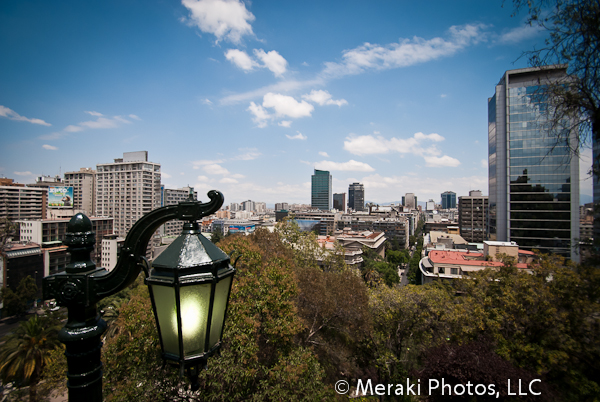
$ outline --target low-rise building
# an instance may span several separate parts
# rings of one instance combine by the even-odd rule
[[[485,241],[483,253],[454,250],[430,250],[426,257],[422,258],[419,264],[422,284],[426,284],[438,280],[452,280],[468,276],[470,273],[488,268],[499,268],[503,266],[502,257],[506,255],[515,259],[517,269],[524,270],[528,269],[528,265],[532,262],[535,256],[533,252],[525,250],[520,250],[515,242],[493,242]]]

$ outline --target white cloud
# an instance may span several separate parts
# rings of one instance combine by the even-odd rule
[[[270,92],[288,92],[293,91],[307,87],[324,84],[324,80],[320,78],[318,79],[304,81],[288,80],[283,80],[260,88],[237,94],[233,94],[223,97],[220,101],[221,104],[226,105],[252,100],[256,98],[261,97]]]
[[[243,2],[236,0],[182,0],[182,4],[190,11],[190,20],[195,25],[203,32],[215,35],[217,43],[224,39],[237,44],[241,42],[241,38],[246,35],[254,35],[250,23],[254,22],[255,16],[247,10]]]
[[[78,132],[83,130],[83,127],[72,125],[68,125],[70,126],[65,127],[64,131],[67,132]]]
[[[305,140],[308,138],[302,134],[298,130],[297,135],[292,136],[288,135],[286,135],[287,138],[291,140]]]
[[[33,174],[32,172],[28,171],[22,172],[14,171],[13,174],[20,176],[32,176]]]
[[[263,106],[255,104],[254,102],[251,102],[247,110],[251,112],[254,116],[252,120],[256,123],[259,128],[263,128],[267,126],[268,122],[272,117],[266,110]]]
[[[344,149],[355,155],[378,154],[385,154],[391,152],[396,152],[404,154],[410,153],[420,155],[427,153],[437,154],[439,152],[435,146],[431,146],[424,148],[421,144],[425,141],[441,142],[445,139],[438,134],[434,133],[427,135],[419,132],[414,134],[413,137],[406,139],[397,138],[393,137],[389,140],[380,135],[376,136],[371,135],[357,136],[352,135],[348,136],[344,142]]]
[[[326,153],[328,152],[321,151],[320,150],[319,155],[324,157],[328,157],[330,156]]]
[[[279,126],[286,127],[288,128],[292,126],[291,125],[292,121],[284,120],[278,123]]]
[[[207,105],[211,105],[214,103],[207,98],[204,99],[200,101],[202,102],[202,103]]]
[[[483,158],[480,162],[481,167],[487,169],[488,167],[488,160],[484,159]]]
[[[271,92],[264,95],[263,100],[263,107],[268,108],[273,108],[278,116],[285,116],[293,118],[309,117],[314,109],[315,107],[305,101],[298,102],[297,100],[290,96],[272,93]]]
[[[239,181],[235,179],[230,177],[226,177],[219,180],[219,183],[226,184],[237,184],[238,182]]]
[[[88,128],[93,129],[101,129],[114,128],[118,126],[117,121],[112,119],[101,117],[94,121],[88,121],[79,123],[79,126]]]
[[[265,67],[275,74],[275,76],[279,76],[283,75],[286,71],[287,67],[287,63],[286,59],[281,56],[278,52],[274,50],[266,52],[262,49],[254,49],[254,53],[257,58],[263,63]]]
[[[225,54],[226,59],[231,62],[239,68],[245,71],[249,71],[258,65],[246,52],[236,49],[229,49]]]
[[[198,177],[197,175],[197,180],[201,182],[208,182],[209,180],[209,178],[208,177],[203,175],[199,175]]]
[[[219,160],[202,160],[192,161],[193,170],[194,169],[198,169],[202,166],[204,166],[214,164],[218,164],[223,162],[225,161],[221,159]]]
[[[42,135],[38,137],[39,139],[46,140],[54,140],[62,138],[68,135],[64,132],[53,132],[53,133]]]
[[[315,163],[315,167],[316,169],[332,171],[352,171],[371,172],[376,170],[366,163],[356,161],[351,159],[350,161],[341,163],[330,161],[323,161]]]
[[[342,61],[338,63],[332,62],[325,63],[325,68],[323,72],[324,76],[340,76],[358,74],[368,70],[381,70],[411,66],[451,55],[470,45],[475,44],[485,39],[485,35],[482,31],[486,27],[481,24],[471,24],[467,25],[450,27],[447,39],[437,37],[429,40],[417,37],[410,39],[402,39],[397,43],[393,43],[383,46],[375,44],[366,43],[356,48],[344,51],[342,57]]]
[[[243,152],[243,153],[239,155],[232,158],[234,160],[253,160],[257,158],[262,155],[256,148],[240,148],[239,150]]]
[[[447,94],[441,94],[440,97],[442,98],[446,98],[447,96]]]
[[[434,156],[423,156],[426,162],[426,166],[431,167],[455,167],[460,165],[460,161],[456,159],[446,155],[440,157]]]
[[[539,36],[542,32],[543,28],[537,25],[525,25],[510,30],[502,34],[498,39],[499,42],[503,44],[513,44]]]
[[[167,179],[173,178],[171,177],[173,176],[165,172],[161,172],[161,177]]]
[[[46,144],[45,144],[41,146],[43,147],[43,148],[47,150],[58,150],[58,147]]]
[[[218,164],[211,164],[203,166],[204,171],[209,174],[216,174],[225,175],[229,174],[229,171],[225,168],[221,166]]]
[[[81,122],[76,125],[69,125],[64,128],[63,131],[69,133],[79,132],[88,129],[105,129],[116,128],[123,124],[131,124],[131,121],[121,116],[114,116],[111,118],[104,117],[101,113],[93,111],[85,111],[85,113],[98,117],[96,120],[87,121]],[[129,115],[130,118],[137,120],[141,120],[138,116],[134,115]]]
[[[51,126],[51,124],[46,122],[43,120],[35,118],[28,118],[20,115],[11,109],[4,106],[0,104],[0,117],[9,118],[7,119],[18,121],[25,121],[30,123],[35,124],[46,126]]]
[[[348,136],[344,142],[344,149],[355,155],[382,154],[386,154],[390,152],[396,152],[402,154],[411,154],[423,157],[428,167],[455,167],[461,164],[459,160],[446,155],[441,155],[442,152],[433,144],[427,144],[427,142],[439,142],[444,141],[444,137],[436,133],[426,134],[420,132],[407,139],[393,137],[389,140],[381,136],[366,135],[364,136],[356,136],[352,135]]]
[[[316,103],[322,106],[325,105],[335,105],[340,106],[345,105],[348,103],[345,99],[335,100],[332,99],[332,95],[327,91],[323,90],[313,90],[308,94],[302,95],[303,99]]]

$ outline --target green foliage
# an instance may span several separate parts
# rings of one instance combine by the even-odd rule
[[[531,273],[519,272],[511,265],[499,270],[487,270],[472,274],[469,280],[459,281],[457,288],[472,307],[472,314],[482,318],[482,331],[493,338],[497,345],[497,354],[521,367],[542,375],[564,392],[563,400],[589,400],[600,392],[600,378],[594,367],[596,362],[600,360],[600,309],[599,298],[600,274],[596,268],[563,266],[563,258],[543,256],[537,265],[531,267]]]
[[[37,401],[37,387],[45,367],[52,362],[56,355],[51,352],[56,349],[62,349],[62,345],[56,337],[61,326],[54,316],[48,317],[39,317],[35,315],[27,321],[22,321],[13,334],[4,337],[5,342],[0,349],[0,377],[4,384],[12,382],[18,387],[29,386],[29,401]]]
[[[213,244],[216,244],[220,242],[224,237],[221,230],[220,229],[216,229],[218,230],[211,232],[211,237],[210,239]]]
[[[327,399],[332,393],[322,383],[323,372],[316,357],[311,351],[298,345],[295,341],[304,327],[295,306],[298,292],[294,275],[291,251],[279,241],[278,236],[258,229],[252,236],[232,236],[223,239],[219,245],[226,253],[235,250],[242,253],[234,280],[221,352],[208,361],[208,370],[200,372],[201,389],[197,392],[187,391],[187,380],[178,379],[178,371],[169,367],[161,369],[160,347],[146,286],[135,289],[130,302],[121,309],[117,323],[122,328],[115,337],[107,340],[103,355],[105,371],[105,400],[125,401],[136,400],[152,401],[157,400],[318,400]]]
[[[17,287],[16,292],[9,288],[8,287],[0,289],[0,300],[2,300],[4,304],[4,308],[7,316],[21,316],[27,313],[31,302],[35,297],[38,291],[37,285],[35,283],[34,279],[29,276],[25,276],[19,283]]]

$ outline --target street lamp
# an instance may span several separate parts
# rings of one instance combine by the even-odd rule
[[[159,208],[145,215],[135,223],[127,235],[116,266],[112,271],[96,267],[89,257],[96,241],[90,219],[83,214],[76,214],[68,224],[65,241],[72,259],[64,272],[48,276],[43,281],[44,299],[56,299],[58,304],[68,308],[68,322],[59,334],[59,340],[65,344],[68,370],[69,401],[102,402],[102,364],[100,360],[101,336],[107,328],[97,311],[96,302],[118,292],[135,281],[141,269],[145,271],[160,337],[163,359],[178,363],[182,375],[186,369],[192,381],[192,389],[198,389],[197,375],[199,369],[205,366],[207,360],[220,346],[232,280],[235,270],[230,264],[230,257],[201,235],[196,221],[215,212],[222,206],[224,199],[222,193],[212,190],[208,194],[211,201],[204,203],[193,200],[193,190],[187,202]],[[154,261],[151,269],[145,257],[147,246],[154,232],[163,224],[172,219],[185,220],[183,233]]]
[[[219,348],[232,281],[235,270],[229,263],[229,256],[202,235],[196,222],[186,222],[183,228],[183,232],[152,264],[150,275],[146,280],[149,288],[163,353],[163,359],[178,362],[182,376],[184,369],[188,368],[188,375],[192,381],[192,389],[198,389],[197,376],[198,370],[205,366],[207,358]]]

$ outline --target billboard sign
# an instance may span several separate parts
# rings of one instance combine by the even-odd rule
[[[48,187],[48,206],[51,208],[73,208],[73,187],[62,186],[60,187]]]

